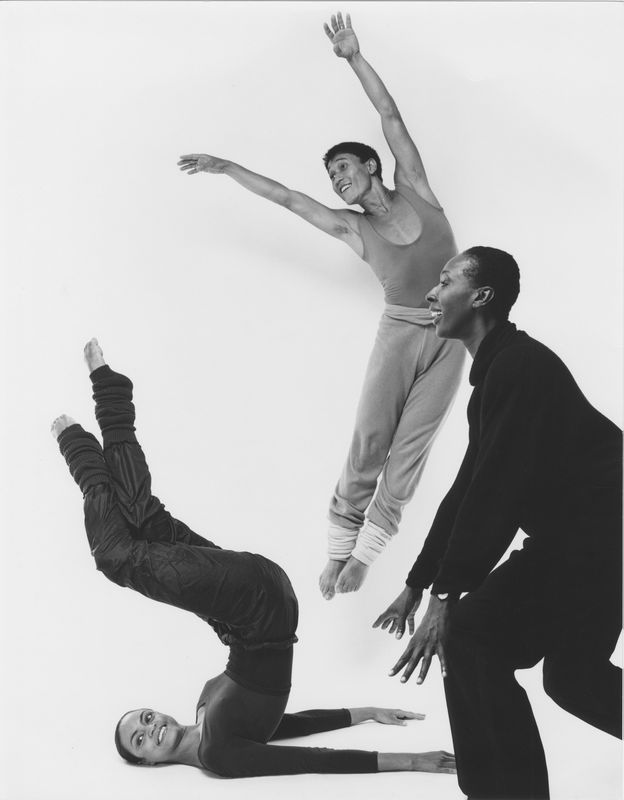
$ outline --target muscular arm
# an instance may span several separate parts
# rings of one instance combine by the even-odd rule
[[[411,187],[426,201],[439,208],[439,202],[429,186],[423,163],[418,150],[407,130],[396,103],[379,76],[360,52],[359,44],[351,26],[350,14],[346,16],[346,27],[342,20],[342,15],[338,14],[332,21],[333,33],[326,24],[325,30],[333,45],[335,54],[346,59],[358,78],[364,90],[381,119],[383,133],[396,162],[394,179],[395,183],[404,183]]]
[[[228,176],[246,189],[263,198],[282,206],[329,235],[342,240],[361,256],[363,252],[361,240],[353,212],[342,210],[334,210],[329,208],[303,193],[291,189],[272,179],[252,171],[232,161],[203,154],[189,154],[182,157],[178,164],[182,170],[192,174],[203,171],[215,174],[223,174]]]

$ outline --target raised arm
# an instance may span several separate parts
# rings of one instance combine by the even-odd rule
[[[178,165],[180,169],[190,175],[202,172],[227,175],[246,189],[261,197],[286,208],[324,232],[345,242],[361,257],[364,252],[354,213],[346,210],[334,210],[329,208],[301,192],[295,191],[272,179],[254,172],[234,162],[205,154],[189,154],[181,156]]]
[[[412,187],[421,197],[436,207],[441,207],[429,185],[423,163],[417,148],[407,130],[394,100],[378,75],[361,53],[358,41],[351,25],[350,15],[346,14],[346,26],[340,12],[331,18],[331,28],[325,23],[324,29],[333,46],[336,55],[347,60],[376,110],[380,114],[383,133],[396,162],[394,180]]]

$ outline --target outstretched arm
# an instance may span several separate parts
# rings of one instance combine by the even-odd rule
[[[444,751],[437,751],[425,753],[382,753],[358,750],[337,750],[326,748],[312,748],[265,744],[239,740],[226,748],[221,748],[216,757],[209,757],[203,762],[207,768],[224,777],[249,777],[271,775],[314,773],[371,773],[381,771],[416,771],[440,773],[455,773],[455,760],[453,755]]]
[[[189,154],[181,156],[178,166],[190,175],[202,172],[227,175],[248,190],[291,211],[324,232],[345,242],[359,255],[363,255],[363,247],[355,219],[351,219],[353,212],[331,209],[308,196],[300,192],[292,190],[276,181],[247,169],[237,163],[205,154]]]
[[[337,56],[346,59],[355,73],[376,110],[380,114],[383,133],[396,161],[394,180],[412,187],[421,197],[436,207],[441,206],[429,186],[423,163],[417,148],[407,130],[395,102],[379,76],[360,52],[358,40],[351,26],[350,14],[346,14],[346,26],[340,12],[331,18],[331,28],[325,23],[324,28]]]
[[[356,725],[369,720],[378,722],[382,724],[405,725],[407,720],[412,719],[424,720],[424,715],[399,709],[388,709],[372,707],[361,707],[363,708],[310,710],[289,714],[284,714],[277,729],[271,738],[272,741],[280,739],[295,738],[316,733],[338,729]]]

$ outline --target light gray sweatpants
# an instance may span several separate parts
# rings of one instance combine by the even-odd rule
[[[390,536],[397,532],[403,507],[412,497],[421,475],[432,444],[453,403],[460,381],[466,350],[459,341],[437,338],[429,309],[419,309],[395,305],[386,305],[368,365],[357,413],[354,433],[347,459],[330,504],[329,518],[332,525],[352,532],[361,528],[367,514],[369,521]]]

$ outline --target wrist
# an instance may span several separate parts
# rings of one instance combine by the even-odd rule
[[[435,591],[431,590],[431,598],[436,598],[439,602],[449,604],[453,604],[457,602],[460,596],[458,592],[442,591]]]
[[[356,725],[368,720],[374,718],[374,709],[371,707],[362,707],[356,708],[348,709],[351,719],[351,726]]]
[[[362,60],[361,50],[360,52],[359,48],[355,53],[351,55],[346,58],[347,61],[350,65],[355,66],[358,62]]]

